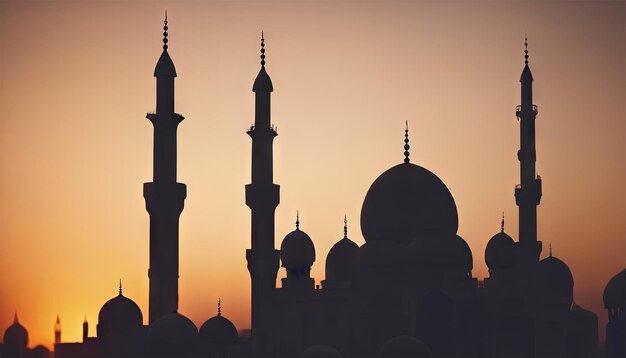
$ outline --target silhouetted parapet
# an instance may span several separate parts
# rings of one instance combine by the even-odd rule
[[[255,183],[253,184],[246,184],[245,189],[246,205],[253,210],[256,209],[261,209],[270,208],[273,210],[280,202],[280,186],[276,184],[259,184]]]
[[[197,350],[198,338],[198,331],[193,322],[186,317],[178,313],[174,312],[163,316],[150,325],[148,336],[148,351],[151,357],[193,357]]]
[[[186,197],[186,185],[182,183],[154,182],[144,183],[144,197],[146,201],[146,209],[151,214],[173,214],[180,215],[184,208],[184,200]]]
[[[386,342],[381,348],[377,355],[378,358],[430,358],[434,357],[432,352],[425,343],[411,336],[405,335],[395,337]]]
[[[299,358],[343,358],[343,355],[333,348],[329,346],[323,345],[317,345],[306,348],[299,356]]]

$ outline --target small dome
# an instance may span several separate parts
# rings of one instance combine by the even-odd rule
[[[234,345],[237,343],[238,337],[237,329],[231,321],[219,314],[211,318],[204,323],[201,327],[199,333],[200,340],[204,343],[210,344],[227,345]]]
[[[265,69],[265,66],[262,66],[257,76],[253,85],[253,92],[273,92],[273,87],[272,82],[270,78]]]
[[[572,306],[571,311],[575,316],[587,319],[597,320],[597,315],[593,312],[586,309],[574,302]]]
[[[558,304],[569,309],[573,302],[573,287],[574,283],[572,274],[568,266],[561,260],[553,256],[549,256],[538,263],[532,278],[533,290],[532,294],[535,298],[535,302],[541,304]]]
[[[15,315],[13,324],[8,327],[4,333],[3,340],[4,349],[11,353],[17,353],[24,352],[28,344],[29,337],[27,331],[19,322],[16,313]]]
[[[302,352],[299,358],[344,358],[338,351],[331,347],[323,345],[316,345],[308,348]]]
[[[428,233],[417,238],[409,245],[407,257],[410,263],[421,265],[425,264],[429,265],[446,265],[464,270],[466,272],[473,270],[473,259],[471,250],[465,240],[455,234]]]
[[[405,251],[403,250],[403,246],[392,241],[371,241],[373,242],[368,242],[358,248],[353,262],[355,266],[367,267],[396,266],[401,266],[405,260]]]
[[[492,237],[487,244],[485,251],[485,262],[490,269],[505,268],[511,267],[515,265],[515,243],[513,239],[503,231],[501,231]]]
[[[283,239],[280,250],[280,254],[282,266],[288,269],[292,269],[303,268],[310,269],[316,258],[314,245],[310,237],[305,232],[300,230],[298,228],[290,233]]]
[[[153,355],[164,357],[185,356],[195,351],[198,337],[198,330],[194,323],[186,317],[178,313],[172,313],[159,318],[157,321],[150,325],[148,333],[149,348]]]
[[[35,358],[48,358],[51,356],[50,351],[48,348],[42,345],[37,345],[32,351],[32,357]]]
[[[381,348],[378,355],[379,358],[429,358],[433,356],[431,351],[425,343],[411,336],[403,335],[391,339],[384,344]]]
[[[432,232],[440,232],[450,234],[456,234],[458,227],[458,218],[457,209],[453,198],[447,187],[436,175],[424,168],[410,163],[404,163],[395,166],[386,171],[377,178],[369,189],[364,200],[361,213],[361,229],[366,241],[393,241],[404,244],[408,244],[415,239]]]
[[[469,246],[465,240],[458,235],[454,235],[450,237],[450,245],[448,254],[449,256],[449,262],[450,264],[463,269],[469,272],[473,269],[473,258],[471,250]]]
[[[141,310],[136,303],[127,297],[123,296],[120,289],[119,295],[111,299],[104,304],[100,310],[98,318],[98,326],[107,330],[109,326],[113,330],[122,330],[139,327],[143,325],[143,318]]]
[[[612,278],[607,284],[604,291],[603,298],[605,308],[626,308],[626,268]]]
[[[167,51],[168,50],[164,50],[161,55],[156,65],[154,73],[154,77],[176,77],[177,75],[175,67],[173,62]]]
[[[351,240],[345,237],[338,241],[331,249],[328,254],[326,261],[326,280],[344,281],[348,281],[352,279],[354,255],[358,252],[359,246]]]

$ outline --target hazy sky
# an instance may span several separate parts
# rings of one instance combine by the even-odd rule
[[[139,303],[147,323],[148,287],[148,219],[141,184],[152,179],[152,126],[144,114],[155,109],[154,67],[161,51],[163,11],[169,10],[170,53],[177,67],[176,110],[187,118],[179,126],[178,180],[188,185],[188,195],[180,222],[180,311],[199,325],[216,313],[216,300],[221,296],[223,311],[240,329],[249,326],[250,283],[244,252],[250,245],[250,212],[244,202],[244,185],[250,181],[251,141],[244,131],[253,121],[254,99],[251,87],[259,67],[259,36],[265,30],[268,71],[274,83],[272,117],[280,135],[275,139],[275,182],[281,185],[281,202],[276,213],[276,247],[294,226],[295,212],[300,210],[302,227],[314,240],[318,257],[312,273],[317,283],[324,278],[324,263],[329,248],[342,237],[343,215],[348,214],[349,237],[359,244],[364,243],[358,223],[362,201],[369,186],[383,170],[403,161],[404,120],[410,121],[411,161],[430,169],[444,181],[455,198],[459,213],[459,233],[473,249],[475,278],[488,276],[483,254],[486,243],[499,229],[501,212],[506,211],[506,231],[517,240],[517,211],[512,190],[519,181],[519,126],[513,110],[519,102],[519,78],[523,65],[523,37],[528,32],[537,116],[537,169],[543,180],[543,197],[539,210],[539,239],[566,262],[575,276],[575,302],[600,314],[601,333],[606,322],[601,297],[605,282],[626,266],[626,154],[624,102],[626,95],[626,2],[541,2],[237,1],[205,2],[0,1],[0,288],[0,334],[11,323],[15,309],[30,333],[32,344],[52,344],[54,320],[60,313],[64,341],[80,341],[81,323],[86,314],[93,336],[100,306],[117,294],[118,279],[123,279],[125,295]]]

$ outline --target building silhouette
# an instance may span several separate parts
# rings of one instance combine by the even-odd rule
[[[271,121],[270,99],[274,88],[266,68],[265,39],[261,36],[261,67],[252,87],[255,97],[255,122],[247,131],[252,140],[252,182],[245,187],[246,204],[251,210],[251,247],[245,253],[252,286],[252,327],[249,335],[239,331],[222,313],[221,301],[217,305],[217,313],[198,328],[178,311],[178,221],[184,206],[186,186],[176,180],[176,130],[183,117],[175,112],[174,83],[177,73],[168,49],[166,14],[162,52],[154,72],[157,83],[156,112],[146,115],[154,127],[154,181],[144,184],[144,197],[150,218],[149,325],[143,325],[143,314],[136,303],[123,295],[121,280],[117,294],[103,305],[98,315],[97,337],[89,337],[89,325],[85,317],[82,343],[62,343],[59,316],[55,325],[55,358],[153,357],[270,358],[460,358],[471,357],[552,358],[599,357],[597,316],[573,302],[573,275],[565,263],[553,255],[551,247],[541,260],[542,245],[537,236],[537,210],[542,194],[542,180],[536,173],[535,123],[538,110],[532,99],[533,77],[529,66],[527,40],[525,44],[525,63],[521,77],[521,104],[514,110],[520,125],[520,184],[515,187],[514,196],[519,209],[519,241],[506,234],[504,214],[499,229],[484,248],[489,275],[483,282],[472,276],[473,254],[465,240],[457,234],[459,220],[455,199],[442,180],[429,170],[411,162],[408,122],[404,135],[402,161],[381,174],[371,185],[362,204],[360,224],[366,243],[360,247],[349,238],[348,221],[344,218],[343,234],[331,249],[325,259],[325,277],[317,287],[310,270],[318,258],[312,238],[304,230],[307,221],[297,213],[294,228],[276,248],[275,210],[280,200],[280,189],[273,179],[273,140],[278,135]],[[607,327],[607,357],[626,357],[626,270],[609,281],[603,297],[610,318]],[[15,315],[14,323],[5,331],[0,357],[31,357],[38,348],[28,350],[28,334]],[[276,279],[280,268],[287,273],[277,288]]]

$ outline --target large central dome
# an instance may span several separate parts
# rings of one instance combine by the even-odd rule
[[[408,244],[415,239],[421,236],[436,233],[443,233],[456,234],[458,227],[458,217],[457,210],[453,197],[443,182],[434,174],[425,168],[409,163],[403,163],[389,169],[379,176],[371,186],[365,198],[361,213],[361,230],[366,241],[393,241],[403,244]]]

